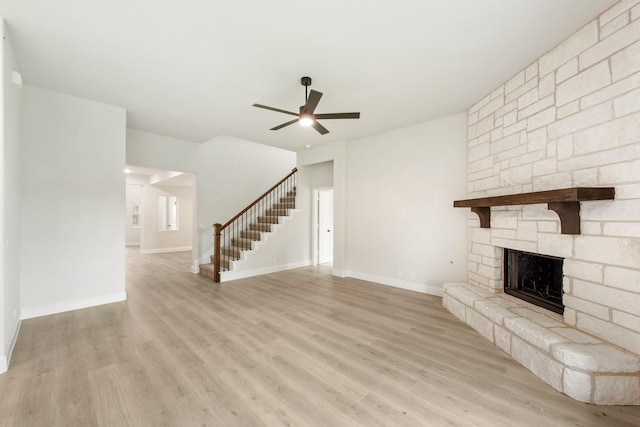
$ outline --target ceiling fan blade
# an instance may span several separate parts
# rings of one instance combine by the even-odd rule
[[[315,120],[314,120],[311,126],[322,135],[329,133],[329,130],[328,130],[323,126]]]
[[[360,117],[360,113],[358,112],[351,112],[349,113],[334,113],[316,114],[314,115],[316,119],[359,119]]]
[[[270,129],[271,130],[278,130],[285,127],[290,125],[299,121],[299,119],[296,119],[292,120],[277,126]]]
[[[311,89],[307,101],[304,107],[304,111],[313,114],[323,94],[320,92]]]
[[[292,112],[264,105],[260,104],[253,104],[254,107],[260,108],[264,109],[278,112],[291,115],[298,116],[300,115],[297,113]]]

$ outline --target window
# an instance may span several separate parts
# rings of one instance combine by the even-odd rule
[[[141,225],[141,205],[135,202],[132,206],[132,214],[131,221],[132,228],[139,228]]]

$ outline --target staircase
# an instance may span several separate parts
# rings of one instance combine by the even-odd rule
[[[214,235],[215,239],[214,250],[210,263],[200,265],[200,273],[216,282],[220,282],[220,273],[234,270],[236,261],[246,260],[250,252],[271,233],[273,233],[284,217],[288,217],[296,206],[296,190],[295,181],[297,169],[293,169],[293,171],[225,224],[214,224]]]

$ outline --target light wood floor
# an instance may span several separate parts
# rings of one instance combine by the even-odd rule
[[[8,373],[0,376],[0,425],[5,426],[364,426],[640,426],[640,407],[606,407],[581,404],[555,391],[443,309],[439,298],[350,279],[333,278],[326,267],[305,268],[217,285],[189,272],[190,253],[141,255],[130,249],[126,265],[129,301],[24,321]]]

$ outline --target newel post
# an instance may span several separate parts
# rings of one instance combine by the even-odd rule
[[[214,282],[220,282],[220,271],[221,237],[222,225],[217,222],[214,226]]]

